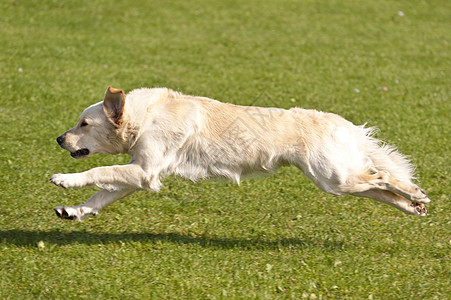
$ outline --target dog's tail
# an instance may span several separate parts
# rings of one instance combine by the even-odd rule
[[[384,171],[388,172],[393,177],[402,182],[411,183],[413,179],[415,179],[414,175],[415,167],[406,156],[397,151],[397,148],[387,144],[376,138],[373,136],[379,131],[373,127],[366,127],[364,125],[359,127],[363,130],[366,137],[366,141],[365,145],[368,159],[369,169],[375,172]]]

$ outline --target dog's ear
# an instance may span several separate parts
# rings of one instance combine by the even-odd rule
[[[110,86],[106,90],[103,102],[103,108],[104,112],[110,121],[113,125],[118,126],[122,124],[122,118],[124,110],[125,102],[125,95],[122,89],[116,89]]]

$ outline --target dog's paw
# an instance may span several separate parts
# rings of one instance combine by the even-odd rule
[[[64,188],[72,188],[79,187],[83,186],[82,181],[79,175],[77,174],[55,174],[51,176],[50,181],[54,184],[58,186],[60,186]]]
[[[57,216],[62,219],[74,220],[81,221],[81,216],[79,216],[79,212],[77,209],[70,207],[66,207],[58,206],[54,208],[54,210]]]
[[[419,203],[423,203],[427,204],[427,203],[431,202],[431,201],[428,196],[424,190],[418,187],[415,189],[416,191],[414,195],[412,195],[412,201],[419,202]]]
[[[64,179],[62,175],[64,174],[55,174],[51,176],[50,181],[54,184],[58,186],[61,186],[65,188],[67,187],[64,185]]]
[[[84,206],[80,205],[78,206],[72,207],[68,207],[58,206],[54,208],[54,210],[57,216],[62,219],[81,221],[86,217],[90,215],[97,215],[98,211],[94,209]]]
[[[416,215],[421,216],[427,216],[428,213],[426,207],[421,203],[417,203],[413,202],[412,205],[412,206],[414,209]]]

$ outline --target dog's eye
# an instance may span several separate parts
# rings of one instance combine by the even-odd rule
[[[85,121],[83,121],[80,125],[80,127],[84,127],[88,125],[89,124]]]

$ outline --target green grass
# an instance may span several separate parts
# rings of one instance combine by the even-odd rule
[[[451,245],[450,194],[451,62],[450,58],[451,6],[449,1],[187,1],[10,1],[0,2],[0,95],[0,299],[50,298],[183,299],[253,298],[258,299],[310,298],[365,299],[445,299],[451,297],[450,249]],[[126,163],[129,157],[97,155],[86,160],[75,160],[57,146],[54,138],[74,125],[83,108],[101,99],[109,84],[127,91],[139,87],[165,86],[190,94],[202,95],[233,103],[284,107],[297,106],[335,112],[358,124],[366,122],[381,129],[380,137],[396,146],[416,164],[419,185],[427,190],[433,202],[428,207],[430,214],[426,219],[408,216],[388,206],[355,197],[335,197],[321,192],[294,168],[284,168],[276,175],[244,181],[241,186],[220,182],[202,182],[194,184],[180,178],[171,177],[165,180],[165,188],[158,194],[139,192],[106,208],[101,214],[82,223],[58,220],[51,209],[57,205],[74,205],[85,201],[96,189],[62,190],[47,182],[52,173],[82,171],[95,166]]]

